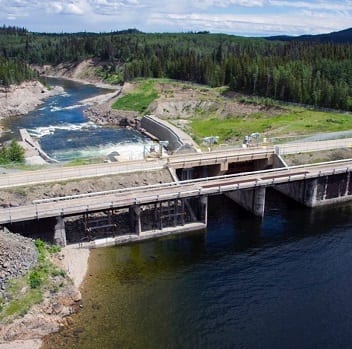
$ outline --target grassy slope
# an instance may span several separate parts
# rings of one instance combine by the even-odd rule
[[[256,132],[260,133],[263,137],[281,137],[297,135],[307,135],[322,132],[330,132],[343,131],[352,129],[352,119],[351,114],[344,114],[336,112],[325,112],[312,110],[301,107],[284,107],[280,106],[282,113],[275,115],[268,115],[268,113],[255,113],[244,117],[236,116],[224,118],[219,118],[213,113],[209,113],[202,111],[196,112],[190,124],[190,132],[196,141],[200,142],[202,137],[215,136],[220,136],[220,142],[238,140],[242,140],[244,136]],[[148,80],[140,80],[138,87],[121,98],[116,101],[113,106],[114,109],[130,110],[137,111],[142,114],[146,111],[152,102],[159,97],[156,84],[165,80],[150,79]],[[219,89],[209,89],[209,96],[214,97],[214,93],[220,95]],[[260,99],[253,98],[253,102],[261,104]],[[274,100],[269,103],[275,105]],[[193,84],[191,88],[196,88]],[[206,90],[202,88],[203,93]],[[268,102],[263,100],[264,103]]]
[[[256,114],[245,117],[237,117],[220,120],[217,118],[211,118],[194,119],[191,123],[191,127],[194,134],[199,138],[213,135],[219,136],[221,141],[225,141],[234,138],[241,138],[254,132],[257,132],[268,137],[274,137],[294,135],[301,135],[312,134],[322,132],[332,132],[348,130],[352,129],[352,119],[351,115],[338,113],[314,111],[300,108],[291,108],[279,115],[275,116],[265,116],[260,114]]]
[[[158,98],[158,94],[155,88],[155,80],[142,80],[138,87],[121,98],[117,99],[115,103],[113,104],[112,108],[115,109],[136,111],[142,113],[146,111],[148,107],[154,100]]]

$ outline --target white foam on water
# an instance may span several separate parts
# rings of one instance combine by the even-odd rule
[[[39,138],[41,138],[45,136],[54,134],[56,130],[77,131],[85,129],[95,129],[101,127],[92,122],[84,122],[86,123],[81,123],[77,124],[67,123],[55,125],[44,126],[31,129],[28,129],[29,134],[34,137]]]
[[[71,96],[68,92],[64,91],[62,94],[59,95],[65,97],[70,97]]]
[[[126,142],[114,144],[107,144],[103,146],[95,147],[89,147],[82,149],[75,149],[59,151],[53,153],[52,156],[60,161],[67,161],[79,158],[106,158],[110,154],[116,152],[118,153],[118,156],[121,161],[132,160],[140,160],[144,158],[145,154],[149,151],[150,147],[154,144],[151,140],[146,142],[135,142],[137,143]]]
[[[54,105],[51,105],[50,107],[50,111],[53,112],[61,111],[66,110],[71,110],[79,108],[85,105],[83,104],[75,104],[77,105],[73,105],[65,107],[58,107]]]

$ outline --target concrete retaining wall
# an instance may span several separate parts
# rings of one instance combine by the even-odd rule
[[[182,143],[176,134],[168,127],[163,123],[161,123],[157,120],[149,116],[144,116],[141,120],[141,127],[145,129],[147,132],[152,134],[162,141],[167,141],[169,142],[168,146],[168,150],[174,152],[182,146]]]
[[[169,143],[167,148],[170,152],[191,151],[197,151],[197,146],[190,136],[181,130],[167,122],[156,117],[151,115],[145,115],[141,120],[141,127],[151,134],[158,138],[159,141],[168,141]]]

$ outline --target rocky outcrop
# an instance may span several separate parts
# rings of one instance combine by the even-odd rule
[[[112,125],[122,127],[127,127],[138,128],[138,123],[137,118],[140,114],[138,112],[118,110],[111,109],[110,103],[102,103],[104,104],[99,104],[88,108],[84,111],[84,115],[91,121],[99,125]]]
[[[84,83],[85,82],[94,83],[101,83],[101,78],[97,77],[96,69],[104,65],[104,63],[97,59],[87,59],[79,62],[69,62],[61,63],[57,65],[46,65],[42,66],[32,65],[31,68],[38,71],[40,75],[52,76],[77,80],[79,80]]]
[[[26,238],[20,235],[10,233],[7,229],[3,228],[0,232],[0,284],[1,294],[5,289],[7,284],[10,279],[15,278],[22,275],[34,266],[37,262],[37,250],[32,239]]]
[[[75,313],[81,299],[81,293],[72,285],[67,285],[61,288],[56,294],[51,294],[48,292],[44,297],[44,301],[40,304],[33,306],[25,316],[5,325],[0,326],[0,344],[19,340],[36,339],[41,338],[51,333],[56,332],[62,327],[67,326],[70,320],[69,315]]]

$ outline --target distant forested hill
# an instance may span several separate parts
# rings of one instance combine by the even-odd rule
[[[221,34],[210,34],[206,32],[170,34],[146,34],[134,29],[121,32],[60,34],[30,33],[24,29],[0,30],[0,54],[3,60],[33,64],[55,64],[81,61],[88,58],[93,58],[104,63],[97,72],[102,78],[115,82],[123,82],[139,77],[164,77],[216,86],[228,85],[232,90],[283,100],[325,107],[352,110],[352,45],[348,43],[342,44],[330,42],[326,43],[310,41],[269,41],[264,39],[239,37]]]
[[[324,43],[347,43],[352,44],[352,28],[344,30],[325,34],[311,35],[293,36],[275,36],[264,38],[268,40],[293,41],[308,41]]]

